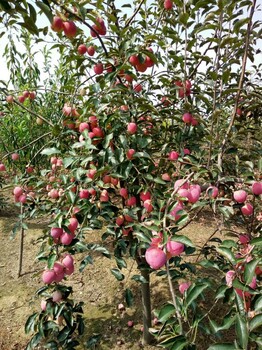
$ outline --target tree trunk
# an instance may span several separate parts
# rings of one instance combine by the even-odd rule
[[[143,344],[152,344],[154,340],[154,336],[149,332],[149,328],[152,326],[151,315],[151,310],[150,289],[150,274],[148,270],[142,268],[141,271],[141,276],[148,282],[146,283],[142,283],[141,292],[142,290],[142,296],[143,316]]]

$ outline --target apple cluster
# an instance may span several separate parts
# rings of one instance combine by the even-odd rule
[[[59,283],[63,280],[65,276],[67,276],[71,275],[74,271],[74,260],[72,256],[73,255],[67,254],[60,260],[62,261],[56,261],[54,264],[52,269],[45,269],[42,275],[42,279],[45,284]]]

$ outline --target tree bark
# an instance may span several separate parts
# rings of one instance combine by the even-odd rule
[[[154,340],[154,336],[149,332],[150,327],[152,326],[151,313],[151,309],[150,288],[150,272],[146,269],[141,268],[141,276],[148,282],[146,283],[142,283],[141,292],[142,292],[142,296],[143,316],[143,344],[152,344]]]

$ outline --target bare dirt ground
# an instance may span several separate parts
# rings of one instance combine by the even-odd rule
[[[130,349],[137,350],[141,348],[142,321],[139,285],[129,279],[119,283],[110,272],[110,267],[115,267],[114,261],[96,254],[93,265],[88,265],[82,273],[77,272],[77,265],[75,272],[68,281],[73,287],[74,299],[85,301],[84,312],[86,329],[85,338],[87,339],[94,334],[102,334],[101,344],[94,348],[103,350]],[[42,286],[41,276],[44,266],[35,260],[39,247],[35,240],[42,235],[42,229],[46,227],[47,221],[42,218],[27,223],[30,229],[26,231],[22,275],[19,279],[17,275],[19,250],[19,232],[12,241],[10,237],[10,232],[17,219],[18,212],[12,206],[0,211],[0,230],[1,242],[0,265],[0,350],[24,350],[29,337],[24,332],[24,325],[28,316],[39,309],[40,301],[35,295],[36,290]],[[206,217],[193,224],[183,233],[188,235],[196,245],[204,244],[214,230],[211,220]],[[167,283],[165,279],[152,277],[152,305],[154,309],[170,299]],[[118,304],[124,302],[123,290],[130,285],[135,296],[135,305],[122,314],[117,309]],[[135,273],[135,266],[131,260],[123,273],[130,276]],[[100,238],[97,233],[92,233],[87,237],[90,242],[99,242]],[[127,328],[127,320],[134,320],[134,328]],[[155,346],[145,346],[144,350],[152,350],[158,348]],[[202,350],[208,347],[202,346],[198,348]],[[117,341],[121,341],[122,345],[117,345]]]

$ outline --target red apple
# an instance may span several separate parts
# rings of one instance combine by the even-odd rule
[[[66,36],[67,37],[71,39],[75,37],[77,33],[77,28],[74,22],[72,21],[65,21],[67,22],[63,22],[63,29]]]
[[[59,17],[57,16],[56,15],[53,19],[51,26],[51,29],[56,32],[61,32],[63,29],[63,22],[64,24],[63,20]]]
[[[94,46],[90,46],[87,48],[87,52],[89,56],[93,56],[95,52],[95,50]]]
[[[81,44],[79,45],[77,50],[80,55],[85,55],[83,54],[87,53],[87,48],[85,44]]]

